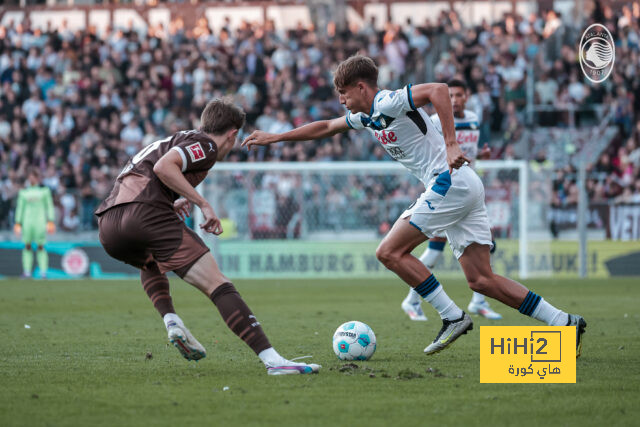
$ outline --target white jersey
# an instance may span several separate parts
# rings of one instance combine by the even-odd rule
[[[464,116],[460,119],[454,115],[454,123],[456,134],[456,138],[464,155],[472,161],[472,165],[474,165],[478,152],[478,143],[480,135],[478,118],[476,114],[468,109],[463,111]],[[442,131],[440,119],[436,113],[430,117],[434,125],[441,134]]]
[[[395,91],[381,90],[376,94],[369,114],[348,112],[346,116],[347,125],[353,129],[368,129],[378,140],[389,154],[404,166],[427,186],[434,176],[448,169],[445,144],[443,136],[436,128],[427,114],[421,109],[417,109],[413,102],[410,84],[403,88]]]

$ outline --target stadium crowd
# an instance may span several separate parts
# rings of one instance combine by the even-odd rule
[[[538,125],[562,127],[597,122],[604,106],[611,106],[618,135],[590,169],[588,189],[593,200],[640,203],[640,3],[636,1],[615,14],[608,6],[595,8],[588,21],[606,24],[616,42],[616,67],[606,84],[592,85],[584,79],[576,57],[583,26],[575,28],[554,11],[527,16],[505,14],[499,21],[475,26],[465,25],[456,12],[444,12],[436,19],[402,25],[386,24],[384,30],[378,31],[373,20],[361,28],[338,31],[332,26],[322,38],[309,28],[281,31],[269,21],[263,24],[245,23],[235,30],[228,25],[213,33],[204,17],[192,29],[176,18],[168,28],[124,29],[70,31],[64,22],[60,28],[32,29],[28,22],[16,22],[0,29],[0,229],[11,226],[13,205],[30,167],[40,168],[46,185],[55,193],[59,227],[64,230],[94,229],[93,209],[109,193],[112,183],[127,159],[149,143],[182,129],[197,127],[201,109],[212,97],[231,96],[247,111],[246,134],[257,128],[271,132],[283,132],[309,121],[341,115],[345,112],[333,93],[331,70],[342,60],[359,51],[373,57],[380,66],[380,87],[398,88],[409,82],[444,81],[457,77],[470,82],[468,107],[478,113],[481,123],[481,143],[488,142],[495,158],[513,158],[527,118],[527,74],[534,70],[534,103],[544,106],[533,118]],[[229,161],[280,161],[391,160],[380,145],[365,132],[351,132],[312,144],[281,144],[249,152],[237,148],[230,154]],[[553,204],[562,206],[576,203],[575,171],[570,165],[556,165]],[[344,185],[343,195],[330,188],[317,188],[319,199],[349,199],[355,191]],[[362,194],[382,194],[372,184],[362,189]],[[395,191],[384,191],[391,198]]]

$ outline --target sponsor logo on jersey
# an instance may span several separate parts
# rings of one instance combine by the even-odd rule
[[[387,152],[395,159],[401,159],[407,156],[406,155],[406,154],[401,148],[397,147],[386,147]]]
[[[478,143],[479,137],[479,131],[470,131],[458,130],[456,133],[456,137],[458,144],[473,143]]]
[[[386,145],[391,142],[392,143],[398,142],[397,141],[397,137],[395,133],[396,132],[390,131],[388,132],[384,130],[383,130],[379,132],[375,131],[375,135],[378,140],[381,144]]]
[[[188,153],[191,158],[192,162],[195,162],[201,160],[205,158],[205,154],[201,145],[199,142],[197,142],[186,147]]]

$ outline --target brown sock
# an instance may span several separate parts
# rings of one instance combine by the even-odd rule
[[[162,274],[155,263],[151,264],[147,264],[144,269],[141,270],[141,279],[143,288],[151,300],[154,306],[161,316],[162,318],[168,313],[175,313],[171,297],[169,291],[169,282],[165,274]]]
[[[259,323],[239,294],[232,283],[226,282],[218,287],[211,293],[210,298],[218,309],[223,319],[229,328],[247,344],[257,354],[271,346]]]

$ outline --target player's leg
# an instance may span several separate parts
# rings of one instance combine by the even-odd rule
[[[202,344],[192,335],[180,317],[176,314],[170,292],[168,277],[160,271],[156,263],[152,261],[146,264],[141,271],[141,280],[143,288],[158,312],[163,319],[167,332],[169,341],[175,346],[185,359],[190,360],[199,360],[206,357],[206,350]]]
[[[473,290],[472,294],[472,298],[467,308],[470,314],[476,314],[484,317],[491,320],[498,320],[502,319],[502,316],[494,310],[493,310],[483,294],[482,294]],[[490,250],[490,255],[494,253],[496,249],[496,244],[495,240],[492,240],[492,246]]]
[[[392,270],[437,310],[443,321],[443,326],[436,338],[424,351],[428,354],[432,354],[445,348],[468,330],[472,329],[472,323],[470,317],[463,312],[448,296],[439,282],[427,267],[417,258],[411,254],[412,250],[427,239],[417,225],[413,225],[407,217],[398,219],[390,231],[380,244],[376,252],[376,256],[388,269]]]
[[[298,374],[304,374],[318,372],[320,366],[315,364],[296,363],[283,358],[271,345],[259,322],[229,279],[221,273],[215,260],[210,252],[206,252],[183,274],[183,279],[194,286],[210,298],[217,308],[228,327],[254,351],[265,365],[269,375]],[[181,271],[175,271],[180,275]]]
[[[419,258],[422,263],[431,271],[441,258],[446,241],[446,238],[437,237],[433,237],[429,240],[427,248]],[[427,317],[422,310],[421,306],[422,300],[421,296],[412,288],[411,288],[401,305],[402,308],[412,321],[426,321]]]
[[[33,269],[34,257],[33,250],[32,246],[34,237],[34,228],[30,221],[25,221],[22,225],[21,235],[24,246],[22,253],[23,278],[31,278]]]
[[[167,276],[161,273],[156,263],[154,262],[149,262],[141,271],[141,282],[144,290],[161,317],[165,317],[168,314],[175,313],[171,296],[170,297],[169,282]]]
[[[134,203],[126,205],[120,205],[112,208],[103,213],[98,219],[99,239],[106,252],[112,257],[140,269],[140,275],[143,288],[163,320],[168,334],[168,338],[187,360],[198,360],[206,356],[206,350],[190,333],[182,321],[175,312],[169,290],[169,283],[165,274],[161,271],[148,250],[149,236],[140,220],[150,217],[148,209],[153,209],[141,204]]]
[[[419,258],[422,263],[430,269],[433,269],[442,258],[445,245],[447,240],[443,237],[434,237],[429,240],[427,249],[424,252]]]
[[[471,289],[498,300],[511,307],[518,309],[520,313],[530,316],[551,326],[564,326],[575,325],[577,333],[577,355],[580,356],[581,346],[581,337],[586,327],[586,323],[583,318],[577,315],[570,315],[552,305],[543,298],[516,281],[507,278],[496,274],[492,270],[490,263],[489,246],[473,243],[464,250],[459,260]]]
[[[34,258],[32,248],[32,241],[27,241],[23,243],[25,245],[22,251],[22,255],[23,277],[26,278],[31,278],[32,274]]]
[[[37,261],[41,278],[46,278],[48,270],[48,254],[45,247],[46,239],[46,229],[43,223],[43,227],[38,227],[35,238],[35,242],[37,246],[37,251],[36,253]]]

